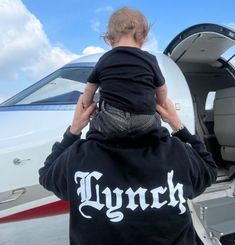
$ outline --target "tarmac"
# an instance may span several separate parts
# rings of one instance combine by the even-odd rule
[[[0,245],[69,245],[69,218],[68,214],[63,214],[65,215],[60,215],[23,221],[8,223],[0,224]]]

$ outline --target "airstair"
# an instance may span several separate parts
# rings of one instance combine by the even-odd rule
[[[217,244],[228,245],[235,245],[235,197],[222,197],[220,198],[194,203],[194,207],[197,214],[200,220],[206,229],[211,238],[215,238],[218,242]]]

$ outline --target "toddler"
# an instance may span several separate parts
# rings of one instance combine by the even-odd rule
[[[124,7],[113,13],[109,19],[108,30],[104,37],[106,42],[110,44],[112,49],[104,54],[97,63],[94,69],[88,78],[83,97],[83,105],[86,109],[93,101],[94,94],[99,86],[100,90],[100,104],[99,111],[90,124],[90,131],[98,131],[106,135],[121,133],[125,131],[126,133],[147,132],[153,130],[161,125],[160,117],[156,111],[156,103],[163,105],[167,96],[167,89],[164,78],[159,67],[155,56],[141,49],[147,37],[149,30],[149,25],[144,15],[138,11]]]

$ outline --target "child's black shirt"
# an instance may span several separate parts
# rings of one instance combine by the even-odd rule
[[[106,53],[100,58],[88,79],[88,82],[98,84],[100,88],[100,100],[106,102],[112,106],[125,111],[137,114],[154,114],[156,111],[156,87],[162,86],[165,82],[165,81],[155,56],[138,48],[132,47],[121,46],[112,49]]]

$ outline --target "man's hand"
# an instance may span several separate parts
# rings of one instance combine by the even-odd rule
[[[94,116],[96,108],[96,103],[94,102],[89,106],[86,108],[83,107],[82,100],[83,95],[81,95],[77,103],[76,109],[74,115],[71,127],[70,128],[70,132],[75,135],[76,135],[80,134],[82,130],[89,122],[92,117],[93,116]]]
[[[159,113],[163,121],[169,124],[173,130],[176,130],[182,127],[183,125],[179,117],[171,100],[169,99],[168,98],[164,104],[165,105],[158,105],[157,103],[156,109]]]

